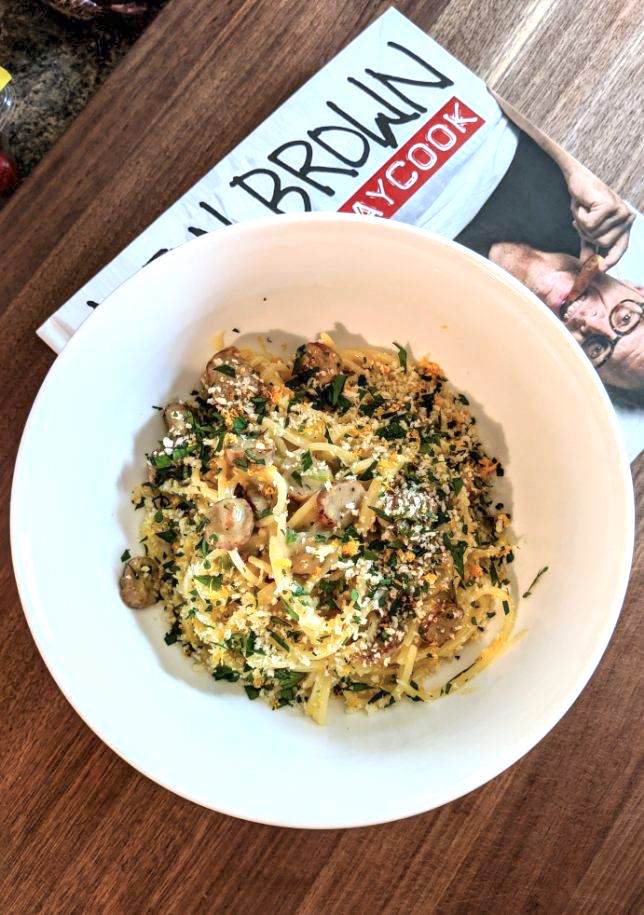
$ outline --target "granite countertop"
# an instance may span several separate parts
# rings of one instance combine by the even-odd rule
[[[16,113],[5,138],[24,178],[59,137],[148,24],[152,16],[130,17],[103,16],[90,22],[81,22],[68,19],[37,0],[0,0],[0,63],[13,75],[13,86],[17,99]]]

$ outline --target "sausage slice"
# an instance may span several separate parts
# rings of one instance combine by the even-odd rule
[[[164,420],[170,437],[177,438],[185,435],[189,433],[191,429],[191,412],[186,405],[179,401],[173,401],[166,406],[163,413]]]
[[[312,342],[304,345],[298,353],[296,374],[302,374],[306,372],[312,372],[312,384],[317,387],[322,387],[331,383],[332,379],[342,370],[342,363],[338,354],[325,344],[317,342]]]
[[[215,547],[224,550],[234,550],[243,546],[252,536],[254,524],[253,510],[245,499],[230,497],[215,502],[209,509],[207,513],[209,521],[204,529],[203,534],[207,541],[213,537]]]
[[[346,527],[355,519],[365,493],[363,488],[357,481],[349,480],[343,480],[332,485],[330,489],[322,491],[318,497],[318,520],[323,526],[331,528],[336,527]]]
[[[159,570],[158,563],[152,558],[144,556],[131,558],[124,566],[119,583],[120,594],[123,601],[128,607],[135,609],[143,609],[157,602],[159,598],[159,589],[158,576]]]
[[[207,364],[201,378],[201,382],[203,387],[214,402],[221,405],[231,404],[261,395],[263,390],[263,385],[259,376],[248,363],[244,361],[236,347],[227,347],[214,355]]]

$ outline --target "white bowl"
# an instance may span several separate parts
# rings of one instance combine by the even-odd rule
[[[615,624],[627,585],[633,542],[633,499],[629,469],[610,403],[596,375],[570,336],[544,305],[500,269],[451,242],[395,223],[343,215],[307,215],[251,222],[205,236],[153,262],[114,293],[83,326],[53,366],[35,402],[24,433],[15,472],[11,514],[14,566],[26,615],[37,645],[58,685],[89,726],[121,756],[146,775],[180,795],[222,812],[266,823],[303,827],[343,827],[379,823],[429,810],[480,786],[529,751],[566,712],[596,667]],[[261,702],[250,703],[241,690],[195,672],[176,646],[166,647],[160,611],[132,612],[120,602],[117,587],[121,551],[137,542],[138,517],[129,501],[129,489],[143,477],[144,454],[161,434],[161,419],[150,407],[190,391],[211,352],[214,332],[235,327],[252,343],[256,335],[293,346],[323,330],[377,344],[410,343],[416,356],[429,352],[470,400],[485,444],[506,466],[499,497],[511,506],[519,544],[514,568],[521,591],[541,566],[550,566],[531,598],[520,602],[518,630],[525,635],[463,692],[426,705],[407,703],[369,717],[335,709],[324,729],[293,708],[274,712]]]

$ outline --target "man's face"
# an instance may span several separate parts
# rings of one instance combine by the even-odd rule
[[[566,254],[540,252],[528,246],[511,243],[497,243],[490,250],[490,258],[516,277],[534,293],[562,320],[597,368],[605,383],[631,391],[644,389],[644,320],[641,315],[644,305],[644,290],[631,288],[604,274],[596,276],[584,294],[564,309],[562,307],[580,268],[579,260]]]

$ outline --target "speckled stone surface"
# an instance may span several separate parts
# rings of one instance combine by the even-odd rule
[[[150,21],[151,16],[122,19],[107,15],[93,22],[78,22],[70,20],[49,8],[40,0],[0,0],[0,63],[13,75],[13,85],[18,101],[15,114],[6,136],[11,151],[17,160],[22,176],[26,176],[58,138]]]

